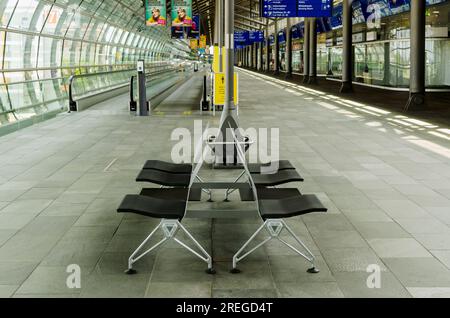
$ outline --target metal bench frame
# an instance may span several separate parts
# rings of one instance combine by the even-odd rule
[[[260,214],[263,223],[249,239],[244,244],[233,257],[231,273],[240,273],[240,271],[237,267],[237,263],[270,241],[275,238],[281,242],[299,255],[306,259],[312,266],[306,271],[309,273],[319,273],[319,269],[315,265],[315,256],[286,223],[283,219],[263,219]],[[240,146],[236,146],[239,160],[241,159],[245,174],[247,175],[250,186],[252,188],[258,212],[260,211],[258,200],[257,190],[246,162],[245,155]],[[257,236],[265,228],[270,235],[261,242],[241,256],[240,256],[246,248]],[[283,239],[280,235],[284,229],[303,247],[306,253],[302,252]],[[232,129],[234,141],[238,142],[237,138]]]

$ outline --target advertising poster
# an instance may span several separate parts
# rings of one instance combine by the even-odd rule
[[[193,50],[197,50],[198,48],[198,40],[196,39],[190,39],[190,48]]]
[[[167,22],[166,4],[166,0],[147,0],[145,1],[146,21],[146,25],[149,26],[166,26]]]
[[[206,48],[206,42],[207,38],[206,35],[201,35],[200,38],[199,44],[199,48],[204,49]]]
[[[172,0],[171,4],[172,6],[171,16],[172,18],[172,27],[190,27],[192,24],[192,0]]]
[[[175,39],[184,39],[185,37],[185,28],[183,27],[172,27],[171,30],[171,37]]]
[[[188,37],[191,38],[199,39],[200,35],[200,16],[198,15],[194,15],[192,19],[192,23],[190,27],[186,29],[188,29]]]

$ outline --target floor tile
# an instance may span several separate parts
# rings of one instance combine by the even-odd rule
[[[430,258],[386,258],[382,260],[386,265],[400,281],[404,286],[411,287],[450,287],[450,270],[437,260],[434,258]]]
[[[371,246],[380,258],[385,258],[416,257],[432,257],[432,255],[421,245],[413,238],[402,238],[378,239],[369,239],[368,242],[370,246]]]
[[[368,273],[360,272],[340,272],[335,274],[338,286],[346,297],[357,298],[397,298],[410,297],[409,293],[395,277],[391,272],[380,272],[380,285],[375,285],[372,276],[373,272]]]

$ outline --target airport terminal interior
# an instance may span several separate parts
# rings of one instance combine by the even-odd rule
[[[395,298],[450,297],[450,0],[325,0],[315,1],[247,0],[0,0],[0,298],[71,297],[228,298],[341,298],[372,297]]]

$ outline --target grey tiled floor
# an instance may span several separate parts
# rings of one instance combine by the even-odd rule
[[[186,224],[214,256],[218,273],[214,276],[204,274],[204,264],[173,244],[137,262],[138,276],[123,275],[128,256],[157,222],[137,216],[116,214],[115,210],[125,194],[138,192],[141,186],[133,181],[144,160],[151,158],[169,160],[173,142],[169,137],[175,127],[193,128],[193,120],[202,118],[195,112],[173,112],[147,118],[132,117],[126,111],[126,95],[107,101],[79,114],[63,114],[56,118],[0,138],[0,297],[316,297],[450,297],[450,129],[413,119],[410,115],[393,113],[280,81],[241,71],[240,77],[241,89],[240,121],[243,127],[280,127],[280,152],[282,158],[291,160],[306,180],[300,187],[302,193],[316,193],[329,209],[328,214],[311,214],[288,221],[316,255],[321,272],[316,275],[306,273],[307,263],[276,242],[271,243],[242,262],[240,276],[228,273],[231,255],[258,226],[258,220],[210,220],[186,219]],[[77,264],[82,268],[81,289],[67,289],[66,284],[68,264]],[[378,264],[381,270],[381,289],[367,289],[367,266]],[[215,126],[219,119],[203,115]]]

